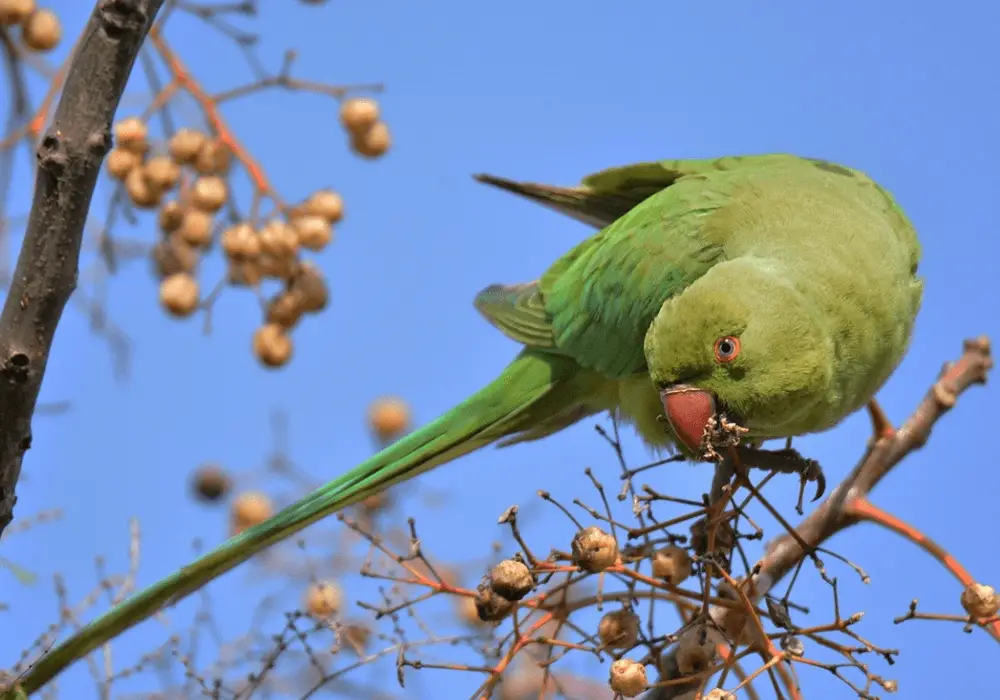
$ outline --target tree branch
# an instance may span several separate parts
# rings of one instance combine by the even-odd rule
[[[31,212],[13,277],[0,318],[0,535],[12,519],[23,456],[32,443],[31,423],[57,325],[76,284],[83,231],[102,161],[112,144],[111,125],[139,49],[163,0],[101,0],[96,6],[76,48],[54,119],[37,150],[37,177]]]
[[[952,408],[961,394],[972,385],[985,383],[987,375],[993,364],[988,338],[965,341],[963,354],[958,361],[944,366],[937,380],[905,423],[896,432],[884,434],[872,444],[854,469],[822,503],[795,530],[795,535],[787,532],[769,544],[752,583],[750,601],[757,604],[785,576],[795,569],[807,554],[800,545],[800,541],[818,547],[838,532],[864,521],[853,509],[853,504],[866,499],[871,490],[897,465],[908,455],[926,444],[935,423]],[[719,630],[723,630],[730,639],[740,639],[747,616],[731,608],[713,606],[708,613]],[[646,695],[646,700],[689,700],[694,697],[699,682],[656,687]],[[675,644],[665,656],[672,657],[676,650]],[[719,634],[718,642],[725,643]]]

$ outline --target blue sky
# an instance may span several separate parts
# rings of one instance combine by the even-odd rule
[[[957,358],[963,337],[1000,334],[995,277],[999,249],[992,216],[999,184],[995,36],[1000,6],[986,2],[696,3],[663,2],[601,3],[333,2],[315,8],[288,0],[263,4],[261,56],[273,67],[290,44],[299,49],[298,76],[338,83],[384,81],[383,110],[394,137],[394,150],[381,162],[363,162],[348,156],[332,102],[273,93],[230,106],[225,115],[290,201],[324,185],[343,192],[348,212],[334,245],[317,260],[332,282],[331,308],[296,331],[296,359],[280,373],[260,370],[248,349],[258,310],[245,292],[222,296],[209,338],[196,322],[167,320],[156,305],[156,287],[143,263],[128,267],[108,284],[108,315],[132,337],[134,354],[129,381],[114,383],[107,349],[78,313],[68,312],[58,333],[42,400],[73,402],[65,416],[38,418],[17,512],[20,517],[59,506],[63,520],[4,540],[3,555],[42,575],[41,583],[26,590],[0,571],[0,600],[8,602],[0,653],[5,666],[54,618],[51,574],[62,571],[78,598],[93,581],[93,556],[103,554],[112,570],[127,566],[128,518],[138,516],[143,530],[140,584],[149,584],[189,560],[194,538],[216,544],[225,534],[225,511],[194,505],[186,494],[188,473],[202,460],[218,460],[239,473],[257,468],[270,448],[268,421],[273,408],[288,411],[292,458],[316,477],[330,478],[371,454],[363,410],[380,393],[400,394],[412,403],[417,423],[425,423],[496,376],[517,348],[485,323],[470,305],[475,292],[490,283],[529,281],[589,232],[584,226],[471,181],[474,171],[565,184],[604,167],[642,160],[783,151],[838,161],[864,169],[894,193],[922,235],[926,292],[911,351],[878,398],[897,423],[915,406],[944,361]],[[844,611],[867,611],[861,634],[903,652],[891,669],[871,658],[873,668],[901,681],[901,698],[963,697],[991,682],[997,652],[987,636],[942,623],[891,623],[915,597],[927,611],[958,612],[959,585],[935,562],[893,535],[868,526],[837,537],[833,546],[866,569],[873,581],[866,587],[842,569]],[[446,499],[435,509],[419,498],[409,504],[427,547],[444,558],[486,558],[498,533],[494,518],[512,503],[522,503],[536,550],[567,546],[564,521],[536,504],[536,488],[571,497],[587,494],[584,466],[615,483],[615,458],[587,422],[543,443],[476,454],[422,478],[421,487]],[[998,459],[983,444],[994,431],[994,389],[975,388],[939,425],[931,442],[887,480],[872,500],[937,539],[980,580],[1000,585],[1000,567],[992,539],[1000,519],[988,496]],[[169,36],[208,89],[226,88],[247,76],[237,53],[204,40],[211,35],[187,21]],[[859,414],[833,431],[798,442],[836,480],[848,471],[867,439],[867,419]],[[225,629],[242,630],[262,592],[288,590],[243,568],[211,588]],[[460,673],[409,672],[408,697],[466,697],[477,681]],[[709,475],[703,468],[675,467],[648,477],[660,489],[693,496],[707,488]],[[164,633],[150,622],[115,649],[120,666],[163,639]],[[806,696],[851,697],[850,692],[822,671],[802,672]],[[796,591],[823,623],[830,595],[811,573]],[[78,34],[90,3],[50,2],[64,16],[67,37]],[[93,687],[82,664],[60,682],[66,697],[91,697]],[[11,199],[15,212],[26,208],[29,190],[23,175]],[[788,481],[771,493],[790,510],[795,485]],[[648,457],[629,433],[625,444],[633,465]],[[375,600],[372,585],[350,583],[350,596]],[[145,220],[125,237],[153,239],[153,226]],[[580,662],[577,667],[603,678],[607,668]],[[366,679],[392,688],[392,674]]]

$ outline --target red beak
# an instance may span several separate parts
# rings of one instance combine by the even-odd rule
[[[709,420],[716,414],[716,405],[714,397],[710,392],[686,385],[674,385],[660,392],[665,415],[678,440],[690,450],[696,452],[700,450],[705,429]]]

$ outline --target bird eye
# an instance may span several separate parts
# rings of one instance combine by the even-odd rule
[[[716,340],[714,348],[714,353],[716,361],[722,363],[727,363],[732,361],[739,355],[741,347],[739,338],[732,336],[726,336]]]

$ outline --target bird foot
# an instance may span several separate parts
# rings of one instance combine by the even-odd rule
[[[824,495],[826,488],[826,480],[825,475],[819,463],[815,460],[804,457],[797,450],[789,448],[778,450],[766,450],[743,446],[734,447],[742,466],[786,474],[798,474],[800,478],[800,490],[796,509],[800,516],[803,512],[803,503],[805,484],[814,482],[816,486],[813,502],[819,499]]]

